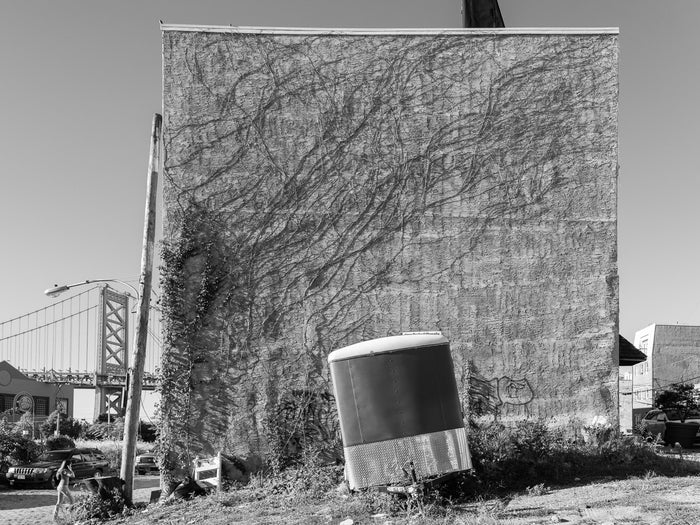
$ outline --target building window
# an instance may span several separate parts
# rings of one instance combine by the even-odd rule
[[[4,412],[13,408],[14,398],[14,394],[0,394],[0,412]]]
[[[33,409],[34,415],[41,416],[49,416],[49,405],[50,399],[47,397],[32,396],[33,404]],[[16,395],[10,394],[0,394],[0,412],[4,412],[11,409],[15,408],[15,399]],[[68,404],[68,399],[65,400],[66,411]]]
[[[640,374],[644,374],[649,372],[649,363],[648,342],[648,338],[643,338],[645,339],[640,340],[639,346],[639,350],[645,354],[647,358],[641,365],[640,370]]]
[[[49,416],[49,397],[34,397],[34,414],[37,416]]]

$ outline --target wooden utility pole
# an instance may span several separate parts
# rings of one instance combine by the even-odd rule
[[[464,28],[505,28],[504,22],[497,0],[462,0],[462,24]]]
[[[139,286],[138,311],[134,340],[127,378],[128,393],[125,417],[123,446],[120,476],[124,481],[124,497],[127,503],[131,504],[132,499],[135,455],[139,420],[148,325],[152,280],[155,236],[156,197],[160,152],[160,144],[162,116],[156,113],[153,119],[147,182],[147,197],[144,224],[144,233],[141,263],[141,273]]]

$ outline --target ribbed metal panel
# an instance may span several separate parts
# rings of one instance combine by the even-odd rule
[[[471,459],[467,443],[465,428],[454,429],[371,443],[357,445],[344,448],[346,476],[351,489],[363,488],[407,481],[403,468],[413,461],[415,471],[419,479],[472,468]]]
[[[333,352],[329,358],[331,375],[338,409],[343,442],[345,447],[443,431],[463,426],[463,421],[449,344],[445,342],[437,345],[400,348],[391,351],[371,352],[345,359],[335,359],[336,355],[343,355],[344,349]]]

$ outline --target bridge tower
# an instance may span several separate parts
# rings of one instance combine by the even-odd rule
[[[99,308],[99,336],[97,348],[98,354],[97,358],[94,384],[95,388],[95,400],[94,417],[96,421],[100,414],[106,413],[113,418],[122,414],[126,398],[125,381],[128,371],[129,311],[129,295],[116,291],[105,285],[101,290]]]

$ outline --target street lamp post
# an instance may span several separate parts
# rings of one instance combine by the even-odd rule
[[[131,284],[122,280],[109,278],[111,279],[92,279],[64,285],[55,285],[44,292],[48,297],[56,297],[73,288],[88,285],[100,283],[118,283],[128,288],[134,292],[137,303],[141,297],[137,288]],[[107,412],[107,422],[111,424],[111,411],[108,407]],[[127,380],[124,399],[125,400],[128,393],[129,382],[128,381],[128,373],[127,375]],[[131,296],[130,292],[126,292],[127,297]],[[57,419],[57,434],[58,432],[58,418]],[[128,353],[128,349],[125,348],[125,353]]]
[[[131,506],[133,487],[134,467],[142,387],[142,382],[146,348],[152,277],[153,258],[155,239],[156,195],[160,157],[160,146],[162,119],[161,115],[156,113],[153,118],[151,134],[148,166],[142,252],[139,285],[137,293],[138,311],[132,356],[129,360],[129,368],[127,378],[127,400],[124,425],[124,435],[120,475],[124,482],[124,499]],[[55,287],[47,292],[55,292],[64,287]]]
[[[53,285],[55,286],[44,291],[45,295],[51,297],[55,297],[74,287],[92,284],[95,283],[102,283],[115,282],[130,288],[136,295],[137,301],[139,297],[139,292],[133,285],[124,281],[117,279],[92,279],[70,284],[62,285]]]
[[[133,458],[138,427],[140,402],[146,345],[148,318],[148,313],[150,306],[150,294],[154,293],[150,285],[150,278],[146,286],[141,281],[141,292],[133,285],[122,280],[111,279],[92,279],[64,285],[55,285],[44,292],[48,297],[55,297],[73,288],[98,283],[118,283],[128,288],[134,292],[139,309],[133,346],[127,374],[126,390],[127,400],[125,418],[122,462],[120,476],[127,484],[125,488],[125,495],[131,501],[131,491],[127,494],[127,486],[133,490]],[[125,462],[127,469],[131,469],[131,477],[125,469]],[[131,458],[131,461],[125,461],[124,457]],[[149,295],[148,299],[144,300],[144,295]],[[134,390],[138,390],[135,397]],[[108,409],[108,418],[110,413]]]

